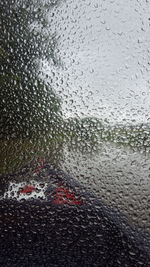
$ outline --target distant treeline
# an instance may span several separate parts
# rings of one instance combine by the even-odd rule
[[[135,125],[121,126],[110,127],[106,130],[104,130],[102,137],[103,140],[110,141],[120,145],[126,146],[130,146],[132,148],[143,149],[150,149],[150,126],[145,124],[141,124],[139,125]]]
[[[87,142],[91,144],[95,144],[100,141],[108,142],[112,142],[118,145],[125,146],[129,146],[132,148],[143,149],[149,149],[150,147],[150,127],[148,124],[132,125],[123,125],[109,126],[111,125],[104,126],[104,125],[98,118],[90,117],[85,117],[87,118],[79,119],[76,118],[68,119],[65,124],[64,131],[66,134],[66,136],[72,140],[76,140],[81,143],[83,142],[83,143]]]

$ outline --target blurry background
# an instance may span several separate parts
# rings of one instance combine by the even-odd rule
[[[150,193],[150,103],[150,51],[149,47],[150,35],[150,2],[146,0],[142,1],[134,0],[121,1],[75,0],[70,1],[58,0],[48,1],[34,0],[30,1],[12,0],[2,0],[0,6],[1,15],[0,76],[0,151],[0,168],[1,178],[4,174],[13,173],[18,170],[28,162],[39,157],[44,157],[50,162],[72,174],[101,198],[110,205],[118,208],[126,214],[130,220],[149,231],[150,223],[149,219],[150,211],[149,207]]]

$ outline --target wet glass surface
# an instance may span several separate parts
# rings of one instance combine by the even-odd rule
[[[149,61],[150,51],[149,47],[150,35],[150,1],[113,1],[45,0],[22,1],[18,0],[1,0],[0,6],[1,16],[0,31],[1,35],[0,52],[0,185],[1,219],[0,223],[1,235],[4,240],[11,236],[10,245],[2,243],[0,260],[1,266],[27,266],[27,260],[23,261],[26,257],[30,259],[31,266],[148,266],[148,236],[150,232],[150,127],[150,96]],[[37,254],[43,248],[41,259],[35,256],[31,262],[34,246]],[[19,247],[23,254],[16,254],[16,262],[12,258],[11,248],[15,254]],[[114,259],[113,252],[109,254],[110,246],[114,246]],[[96,260],[88,258],[88,251]],[[51,233],[46,238],[46,230]],[[140,230],[139,238],[134,238]],[[54,243],[54,230],[57,237]],[[139,244],[143,241],[140,252]],[[82,240],[82,232],[84,228],[84,236]],[[24,245],[26,239],[29,246]],[[132,232],[131,227],[137,229]],[[10,223],[12,217],[14,224]],[[40,231],[45,236],[39,235]],[[112,232],[112,238],[108,239]]]

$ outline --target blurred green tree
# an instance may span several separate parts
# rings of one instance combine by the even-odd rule
[[[22,137],[32,136],[45,133],[49,131],[55,132],[61,120],[61,104],[60,100],[50,85],[42,79],[42,75],[40,75],[40,62],[43,60],[51,60],[52,64],[59,65],[59,61],[56,56],[55,50],[57,45],[56,36],[54,35],[50,35],[49,28],[50,25],[45,12],[54,5],[58,4],[58,1],[48,1],[49,3],[39,0],[24,1],[16,0],[1,0],[0,7],[1,16],[0,31],[0,98],[1,99],[0,104],[0,138],[21,136]]]

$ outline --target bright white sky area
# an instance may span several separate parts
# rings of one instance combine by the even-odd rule
[[[58,45],[58,49],[57,53],[60,57],[63,65],[60,69],[54,70],[52,66],[47,64],[45,66],[47,74],[52,75],[52,70],[55,74],[53,77],[53,84],[55,89],[62,99],[62,107],[65,117],[80,116],[96,116],[102,120],[107,119],[111,124],[118,123],[150,123],[150,1],[126,0],[104,0],[67,0],[63,2],[49,14],[49,19],[52,19],[52,30],[57,33]]]

